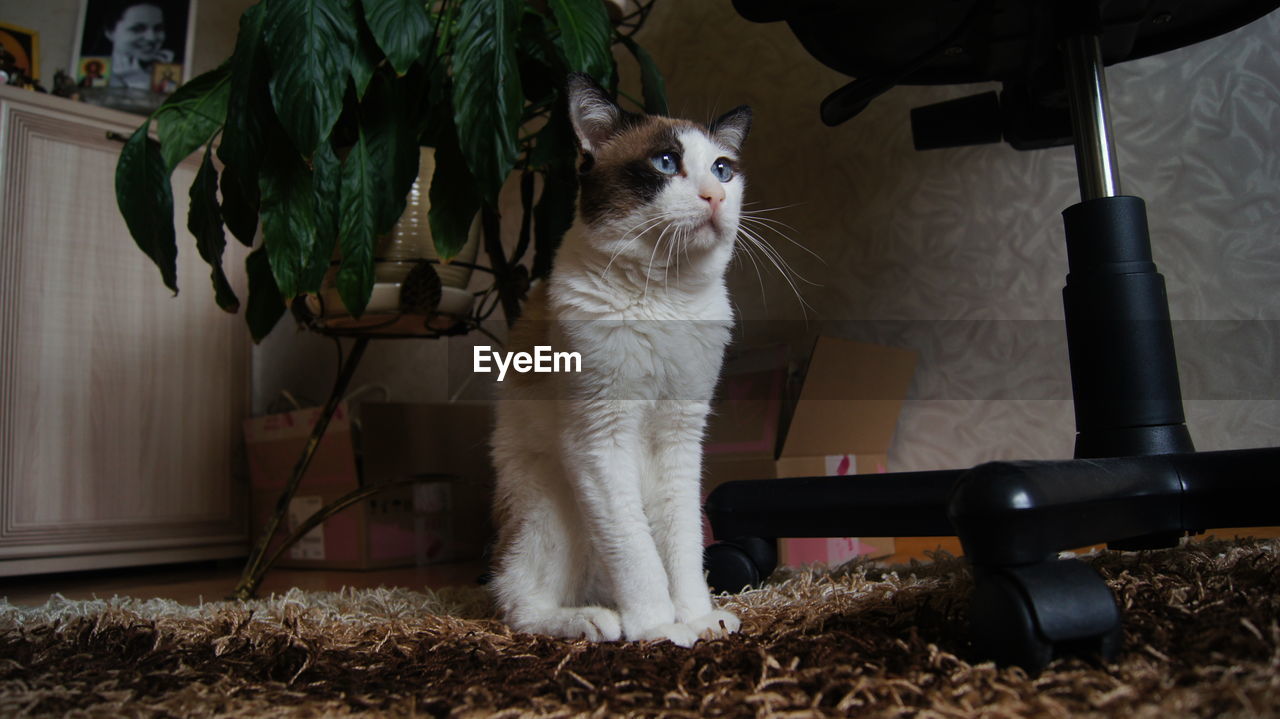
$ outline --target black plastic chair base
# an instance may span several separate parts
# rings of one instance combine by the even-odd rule
[[[972,639],[977,655],[1037,672],[1052,658],[1069,654],[1089,654],[1111,659],[1122,643],[1119,616],[1110,592],[1097,574],[1081,563],[1056,559],[1061,551],[1102,543],[1128,551],[1172,546],[1183,536],[1210,528],[1268,526],[1280,523],[1280,448],[1256,449],[1114,458],[987,463],[966,471],[953,471],[735,481],[720,486],[707,498],[706,509],[715,536],[734,539],[708,548],[706,565],[712,585],[723,591],[738,591],[766,580],[777,557],[759,548],[772,544],[770,537],[892,536],[959,536],[976,576],[971,610]]]
[[[1108,660],[1114,659],[1124,641],[1119,611],[1108,587],[1093,569],[1075,559],[1049,561],[1033,565],[989,569],[975,566],[975,585],[969,608],[969,630],[975,652],[980,659],[991,660],[1002,666],[1017,665],[1034,675],[1039,673],[1054,659],[1066,656],[1078,656]]]
[[[708,583],[713,593],[737,593],[746,589],[758,587],[771,575],[777,565],[778,558],[775,538],[741,537],[714,543],[704,550],[704,568],[707,573]]]

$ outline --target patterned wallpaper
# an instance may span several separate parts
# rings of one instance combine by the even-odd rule
[[[746,342],[783,340],[806,346],[799,338],[819,331],[917,349],[922,359],[892,447],[893,468],[904,470],[962,466],[997,458],[1070,457],[1074,431],[1060,294],[1067,268],[1060,211],[1079,200],[1071,148],[1022,153],[1002,145],[920,152],[911,148],[908,109],[989,87],[898,87],[878,99],[862,115],[834,129],[820,124],[817,109],[822,97],[848,80],[811,59],[783,24],[756,25],[740,19],[726,2],[661,2],[640,37],[666,71],[673,112],[705,119],[745,101],[753,106],[756,120],[746,151],[748,199],[791,228],[786,233],[822,260],[773,235],[775,248],[813,285],[797,283],[810,310],[804,310],[775,271],[759,279],[749,261],[736,268],[732,283]],[[1189,48],[1109,68],[1108,77],[1123,189],[1147,200],[1155,259],[1168,285],[1190,428],[1201,450],[1280,444],[1280,104],[1280,12],[1250,26]]]
[[[1069,147],[1023,154],[1002,145],[924,152],[912,150],[907,117],[909,108],[988,89],[984,86],[895,88],[855,119],[833,130],[820,124],[817,103],[847,80],[809,57],[783,24],[757,25],[738,18],[728,0],[661,0],[639,38],[665,72],[673,114],[705,120],[744,102],[753,105],[756,120],[745,153],[750,209],[783,208],[767,212],[798,245],[772,235],[773,246],[812,284],[796,281],[808,311],[778,274],[741,261],[731,277],[743,344],[784,341],[803,348],[817,331],[912,348],[922,357],[891,449],[894,470],[958,467],[998,458],[1070,457],[1074,433],[1060,294],[1067,265],[1059,211],[1078,200],[1073,155]],[[1251,26],[1190,48],[1111,68],[1108,74],[1124,190],[1147,199],[1156,261],[1169,286],[1189,421],[1198,448],[1220,449],[1280,444],[1280,85],[1280,12]],[[355,384],[382,384],[394,399],[413,401],[440,400],[462,387],[473,338],[438,342],[374,343]],[[332,351],[324,341],[281,328],[255,354],[255,410],[260,411],[283,389],[321,399],[333,377]],[[621,57],[624,85],[638,92],[629,57]],[[507,188],[507,217],[519,217],[515,188]],[[485,388],[474,382],[463,396],[484,396]]]

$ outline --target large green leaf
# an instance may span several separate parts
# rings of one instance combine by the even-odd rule
[[[387,233],[403,213],[407,194],[417,176],[419,164],[419,134],[424,123],[425,108],[420,108],[417,99],[425,95],[424,73],[417,72],[394,79],[380,73],[375,79],[362,107],[361,125],[370,158],[377,195],[375,234]]]
[[[305,273],[310,267],[316,240],[315,196],[311,174],[306,166],[290,147],[277,147],[262,167],[259,179],[261,194],[261,212],[264,241],[276,285],[284,297],[293,298],[299,294]]]
[[[363,0],[364,16],[369,28],[382,51],[398,75],[405,75],[413,61],[421,55],[430,38],[431,22],[423,0]]]
[[[341,176],[341,193],[340,246],[342,261],[337,277],[337,286],[344,305],[353,316],[360,316],[367,305],[373,286],[373,254],[380,187],[362,127],[356,143],[343,162]]]
[[[230,82],[225,124],[217,152],[224,165],[220,181],[222,192],[222,214],[227,227],[238,240],[247,247],[253,246],[258,225],[259,199],[258,174],[263,144],[264,127],[277,128],[268,87],[269,61],[266,49],[264,27],[266,15],[264,5],[260,3],[247,9],[241,17],[234,53],[229,62]]]
[[[428,215],[435,249],[441,258],[447,260],[455,256],[465,244],[473,221],[481,205],[481,198],[476,191],[475,184],[452,134],[442,135],[435,152],[435,169],[429,192],[430,209]]]
[[[566,103],[556,103],[547,122],[537,135],[530,159],[530,165],[544,174],[543,190],[533,211],[535,252],[532,274],[536,279],[549,273],[555,249],[574,221],[578,186],[576,165],[578,146],[572,127]]]
[[[572,163],[554,166],[547,171],[542,192],[534,211],[534,228],[535,260],[532,274],[535,279],[548,275],[551,269],[551,260],[562,239],[574,222],[578,186],[577,173]]]
[[[211,146],[207,146],[199,169],[190,190],[190,202],[187,227],[195,238],[199,255],[211,266],[211,277],[217,304],[226,311],[233,313],[239,310],[239,301],[229,283],[222,266],[222,259],[226,242],[217,199],[218,177],[212,161]]]
[[[629,36],[623,35],[622,42],[630,51],[636,59],[641,71],[642,93],[646,112],[650,114],[663,115],[668,115],[668,105],[664,78],[652,56]]]
[[[218,156],[226,166],[234,166],[238,172],[238,178],[250,185],[255,185],[263,137],[263,116],[272,113],[268,84],[270,69],[264,30],[266,15],[263,3],[251,7],[242,15],[234,52],[229,62],[230,84],[224,132],[218,149]]]
[[[177,249],[173,219],[173,199],[169,171],[162,156],[160,144],[149,137],[151,122],[149,118],[133,134],[122,149],[116,168],[115,187],[118,207],[136,244],[159,268],[165,286],[177,293],[176,270]]]
[[[308,158],[328,135],[343,109],[343,98],[357,40],[355,11],[349,0],[283,0],[267,5],[266,42],[273,70],[269,84],[274,108],[286,131],[298,150]]]
[[[305,293],[318,291],[328,268],[339,234],[341,193],[340,189],[341,175],[341,163],[329,142],[320,144],[313,156],[313,184],[316,206],[316,244],[311,257],[311,262],[305,268],[299,291]]]
[[[464,4],[461,10],[453,60],[453,104],[460,148],[485,200],[491,205],[496,205],[499,192],[518,155],[517,131],[521,118],[523,101],[515,52],[515,41],[522,5],[521,0],[487,0]]]
[[[357,99],[362,100],[371,80],[384,56],[367,26],[367,22],[359,21],[357,25],[357,41],[351,62],[350,74],[355,90]]]
[[[152,115],[157,124],[157,132],[166,166],[170,171],[180,162],[207,143],[210,139],[225,122],[230,84],[229,64],[225,63],[216,69],[203,74],[183,85],[167,99]]]
[[[246,260],[246,268],[249,294],[246,311],[246,320],[255,343],[261,342],[271,331],[286,311],[286,303],[275,282],[270,260],[265,247],[260,247],[249,255]]]
[[[613,67],[611,48],[613,30],[604,3],[599,0],[549,0],[549,5],[560,31],[557,43],[570,70],[589,74],[599,82],[606,83]]]
[[[259,189],[255,180],[249,182],[241,177],[242,170],[237,165],[225,164],[219,180],[222,195],[221,214],[227,228],[245,247],[252,247],[255,241],[258,226],[259,196]]]

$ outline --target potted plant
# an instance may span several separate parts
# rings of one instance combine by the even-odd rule
[[[632,38],[654,1],[640,0],[631,14],[617,9],[624,0],[262,0],[242,14],[234,53],[222,65],[179,88],[125,142],[115,175],[118,204],[135,243],[156,263],[166,286],[177,293],[172,170],[189,155],[202,150],[200,166],[189,191],[187,225],[210,268],[216,303],[232,313],[241,307],[223,266],[227,230],[251,250],[244,265],[249,287],[245,315],[255,342],[265,337],[290,307],[300,312],[330,274],[344,307],[357,317],[365,310],[373,288],[376,241],[397,223],[419,171],[420,147],[434,151],[427,220],[440,262],[449,262],[464,245],[477,215],[494,291],[511,322],[531,279],[547,274],[555,248],[573,220],[577,190],[576,144],[562,94],[569,72],[588,72],[605,87],[617,88],[613,44],[624,44],[640,66],[644,110],[666,112],[664,82],[649,56]],[[233,595],[251,597],[271,561],[266,551],[369,339],[361,335],[341,368],[333,390]],[[510,254],[500,244],[499,190],[514,172],[520,175],[521,214],[519,240]],[[414,269],[417,303],[439,301],[440,278],[429,263]],[[315,523],[366,495],[352,494],[315,513]]]
[[[462,248],[478,212],[484,253],[508,322],[516,318],[528,281],[548,273],[554,248],[573,221],[576,195],[576,145],[562,97],[564,79],[571,70],[589,73],[607,88],[618,84],[612,44],[624,44],[639,64],[646,111],[666,112],[663,80],[649,56],[631,37],[647,15],[652,0],[621,18],[614,0],[263,0],[242,14],[234,53],[222,65],[179,88],[127,140],[116,168],[116,198],[134,241],[157,264],[165,285],[177,293],[171,170],[192,153],[202,151],[201,164],[190,190],[187,223],[202,258],[210,264],[216,303],[234,313],[240,306],[222,263],[226,230],[248,247],[246,319],[255,342],[266,336],[296,299],[317,293],[333,261],[341,303],[356,317],[366,308],[373,285],[375,241],[397,222],[419,170],[419,147],[433,148],[435,168],[430,185],[429,226],[440,261],[447,262]],[[500,244],[499,190],[513,172],[521,174],[520,240],[509,255]]]

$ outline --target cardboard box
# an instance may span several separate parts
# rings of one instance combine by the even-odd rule
[[[455,560],[456,545],[451,542],[452,519],[447,499],[443,505],[435,498],[442,494],[448,498],[450,483],[435,481],[389,488],[336,514],[309,532],[282,555],[277,567],[355,570],[379,569]],[[321,508],[347,494],[350,490],[305,490],[294,495],[285,522],[285,531],[279,532],[269,548],[269,553],[280,545],[287,534]],[[264,527],[279,498],[279,492],[265,491],[253,494],[255,533]]]
[[[277,566],[298,568],[375,569],[478,558],[490,536],[489,505],[493,486],[487,448],[491,411],[488,405],[363,403],[355,420],[345,404],[339,406],[286,515],[286,530],[277,534],[273,547],[291,530],[320,508],[362,486],[424,475],[450,475],[450,479],[434,478],[390,488],[336,514],[308,534],[282,556]],[[254,542],[276,508],[281,493],[321,411],[315,408],[251,419],[244,423],[250,466]]]
[[[709,423],[704,466],[704,496],[725,481],[812,476],[838,476],[887,472],[889,467],[888,448],[914,372],[917,355],[911,351],[822,336],[815,343],[796,398],[785,353],[777,348],[752,352],[727,363],[720,394]],[[883,556],[894,553],[893,538],[780,538],[778,559],[783,566],[797,566],[817,562],[836,565],[863,554]]]
[[[457,479],[450,484],[447,513],[451,520],[445,555],[455,560],[480,558],[493,535],[491,511],[494,482],[489,443],[493,422],[493,405],[488,402],[456,402],[452,403],[364,403],[361,407],[363,458],[363,472],[366,483],[433,473],[453,475]]]
[[[322,408],[317,407],[247,419],[242,423],[246,442],[251,486],[253,492],[281,491],[287,483],[315,424],[322,414]],[[324,436],[299,487],[299,493],[351,489],[360,486],[350,410],[345,401],[337,407]]]

